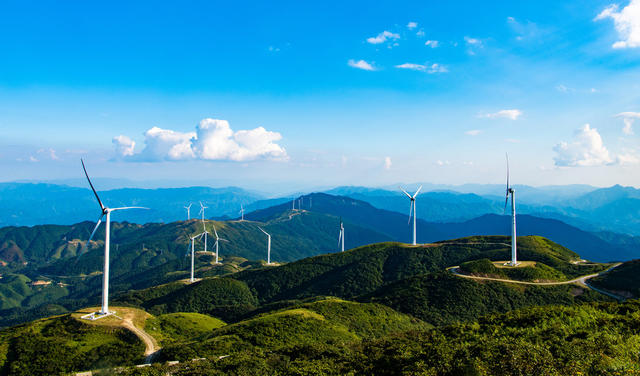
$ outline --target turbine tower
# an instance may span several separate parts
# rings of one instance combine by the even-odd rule
[[[267,265],[270,265],[271,263],[270,259],[271,243],[271,235],[264,230],[260,227],[258,227],[263,233],[267,235],[268,239],[267,240]]]
[[[244,213],[245,211],[242,204],[241,205],[241,210],[239,212],[241,215],[241,221],[244,221]]]
[[[215,244],[215,264],[220,264],[218,260],[219,260],[219,241],[223,241],[228,242],[228,240],[220,238],[219,237],[215,227],[215,225],[212,225],[214,232],[214,233],[216,240],[214,246]]]
[[[201,215],[201,219],[203,227],[204,241],[204,252],[207,252],[207,244],[208,236],[207,238],[208,232],[206,231],[205,222],[205,209],[208,208],[201,203],[203,202],[199,202],[199,203],[201,207],[200,211]]]
[[[87,247],[95,234],[104,217],[106,216],[105,223],[105,236],[104,259],[103,280],[102,303],[101,311],[99,312],[97,317],[95,312],[82,317],[84,318],[94,320],[110,315],[108,303],[109,285],[109,262],[110,240],[110,216],[112,212],[120,210],[137,209],[149,209],[142,207],[127,207],[111,208],[104,206],[91,182],[82,159],[80,160],[86,177],[101,209],[101,214],[88,240],[83,248]]]
[[[184,207],[187,211],[187,220],[190,220],[190,209],[192,205],[192,204],[191,202],[188,206],[184,206]]]
[[[517,247],[516,224],[516,218],[515,199],[514,195],[516,191],[510,186],[509,175],[509,165],[508,154],[506,155],[507,169],[506,194],[505,204],[504,209],[504,213],[506,213],[506,210],[509,199],[509,195],[511,195],[511,200],[512,232],[512,245],[511,243],[512,252],[510,266],[517,266]]]
[[[400,188],[410,199],[410,203],[409,224],[411,221],[411,217],[413,212],[413,236],[412,245],[417,245],[416,226],[416,217],[417,219],[416,210],[416,198],[418,194],[422,188],[422,184],[417,190],[413,196],[408,193],[402,188],[400,186]]]
[[[344,252],[345,248],[344,243],[344,227],[342,219],[340,217],[340,224],[339,235],[338,244],[341,249],[341,252]]]

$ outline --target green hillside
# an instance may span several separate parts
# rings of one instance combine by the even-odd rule
[[[640,317],[640,303],[635,302],[588,304],[570,307],[557,306],[533,307],[485,317],[470,323],[458,323],[433,329],[412,329],[361,341],[344,326],[332,325],[315,312],[302,308],[278,312],[216,330],[208,340],[169,348],[167,354],[173,359],[183,359],[178,365],[159,364],[151,368],[122,370],[122,375],[136,375],[159,376],[170,372],[174,375],[249,375],[258,374],[281,375],[442,375],[506,376],[517,375],[548,376],[580,375],[591,376],[637,375],[640,371],[640,329],[637,324]],[[203,354],[206,360],[189,361]]]
[[[124,365],[133,365],[141,361],[141,356],[144,351],[144,346],[135,335],[127,330],[119,328],[110,328],[87,324],[73,318],[67,314],[62,316],[41,320],[0,331],[0,375],[22,375],[26,376],[43,375],[57,375],[75,371]]]
[[[189,313],[181,312],[161,315],[146,320],[145,325],[145,331],[155,338],[163,347],[173,343],[186,341],[208,334],[214,329],[224,326],[224,322],[213,317],[202,314],[190,312]]]
[[[511,310],[538,305],[572,305],[585,302],[609,300],[602,295],[587,288],[574,285],[542,286],[530,286],[488,281],[479,282],[458,277],[446,272],[439,272],[407,278],[384,286],[375,291],[360,298],[360,300],[380,303],[433,324],[440,325],[461,321],[472,321],[486,314],[507,312]]]
[[[378,304],[358,303],[331,298],[292,306],[263,314],[214,330],[209,336],[190,343],[171,346],[164,349],[162,355],[164,359],[188,360],[203,357],[215,357],[249,351],[293,351],[295,348],[313,346],[317,344],[340,347],[366,339],[378,338],[385,335],[411,329],[428,328],[429,326],[421,321]]]
[[[640,260],[632,260],[624,263],[607,273],[601,276],[594,278],[588,282],[595,286],[614,292],[619,295],[629,298],[636,298],[640,297]]]

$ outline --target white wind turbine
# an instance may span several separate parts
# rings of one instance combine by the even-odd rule
[[[507,169],[506,196],[504,210],[505,214],[509,199],[509,195],[511,195],[511,205],[512,227],[512,246],[511,244],[512,252],[510,266],[518,266],[517,257],[517,248],[516,225],[516,218],[515,199],[514,195],[515,191],[510,185],[509,176],[509,165],[508,154],[506,155]]]
[[[220,264],[218,260],[219,260],[219,241],[223,241],[228,242],[228,240],[224,239],[223,239],[219,237],[214,224],[212,225],[214,232],[214,233],[216,240],[214,246],[215,244],[215,262],[216,264]]]
[[[204,252],[207,252],[207,250],[208,236],[207,238],[208,233],[206,229],[205,222],[205,209],[208,208],[201,203],[203,202],[199,202],[201,209],[200,209],[202,225],[203,225],[204,243]]]
[[[267,242],[267,265],[270,265],[271,263],[270,259],[271,245],[271,235],[264,230],[260,227],[257,227],[268,237]]]
[[[241,221],[244,221],[244,215],[245,211],[243,206],[241,203],[241,210],[239,212],[241,215]]]
[[[416,210],[416,198],[418,194],[422,188],[422,184],[417,190],[413,196],[408,193],[402,188],[400,186],[400,188],[410,199],[410,204],[409,223],[410,223],[412,214],[413,212],[413,238],[412,245],[416,245],[417,243],[416,228],[416,217],[417,219]]]
[[[86,177],[101,209],[101,214],[91,234],[84,247],[86,249],[92,239],[103,219],[106,215],[105,224],[105,238],[104,259],[103,280],[102,303],[101,311],[99,312],[97,317],[95,312],[84,316],[82,318],[94,320],[104,317],[113,313],[114,312],[109,312],[108,300],[109,288],[109,262],[110,240],[110,218],[111,212],[130,209],[149,209],[142,207],[129,207],[109,208],[104,206],[90,180],[83,161],[81,158],[81,163]]]
[[[345,248],[344,243],[344,227],[342,219],[340,217],[340,224],[339,235],[338,244],[341,249],[341,252],[344,252]]]
[[[195,282],[194,275],[195,252],[195,240],[198,238],[202,237],[205,233],[201,233],[201,234],[190,237],[191,243],[191,264],[190,277],[190,281],[191,283]]]
[[[192,204],[191,202],[188,206],[184,206],[184,207],[187,211],[187,220],[190,220],[190,209],[192,205]]]

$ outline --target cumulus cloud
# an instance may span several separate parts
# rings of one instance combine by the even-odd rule
[[[479,135],[482,131],[480,130],[470,130],[465,132],[466,135],[475,136]]]
[[[448,72],[447,68],[439,64],[435,63],[429,65],[425,65],[410,63],[406,63],[394,66],[399,69],[406,69],[424,72],[432,74],[435,73],[443,73]]]
[[[433,48],[437,48],[439,45],[439,41],[435,40],[427,40],[425,43],[425,45],[430,47]]]
[[[417,22],[410,22],[407,24],[407,28],[411,30],[416,28],[418,26]]]
[[[589,124],[585,124],[583,127],[575,131],[573,141],[569,142],[562,142],[554,146],[553,149],[556,154],[554,158],[554,162],[556,166],[599,166],[613,164],[615,161],[608,150],[604,145],[601,137],[597,129],[591,128]]]
[[[348,62],[348,66],[355,68],[369,71],[373,71],[376,70],[373,66],[373,65],[369,63],[364,60],[360,60],[356,61],[352,59],[351,58]]]
[[[144,149],[139,153],[134,152],[135,142],[125,136],[117,136],[113,140],[117,156],[129,161],[142,161],[149,162],[194,160],[192,159],[209,160],[247,161],[259,159],[287,160],[286,150],[275,142],[282,138],[279,133],[268,131],[264,128],[260,127],[250,130],[241,130],[234,132],[225,120],[207,118],[200,121],[196,128],[196,132],[181,132],[154,127],[144,132]]]
[[[371,44],[380,44],[385,42],[388,40],[396,40],[400,38],[400,35],[395,33],[390,32],[385,30],[374,37],[367,38],[367,42]]]
[[[387,156],[384,159],[384,169],[386,170],[390,170],[392,165],[391,157]]]
[[[640,112],[624,112],[620,113],[615,116],[623,118],[624,126],[622,130],[624,134],[629,135],[634,135],[633,126],[633,124],[635,120],[640,118]]]
[[[615,28],[619,36],[620,40],[613,43],[612,48],[631,48],[640,47],[640,0],[631,0],[628,5],[619,11],[619,6],[614,4],[609,6],[603,10],[596,16],[594,20],[601,20],[609,18],[613,19]]]
[[[116,156],[119,157],[125,157],[132,156],[134,153],[135,143],[132,139],[128,137],[123,135],[118,136],[113,138],[112,143],[114,144]]]
[[[516,120],[522,115],[522,111],[518,109],[506,109],[493,113],[481,114],[477,117],[484,118],[494,119],[501,118],[506,118],[512,120]]]

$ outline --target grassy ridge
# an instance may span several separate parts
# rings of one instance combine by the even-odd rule
[[[148,319],[145,323],[145,331],[159,341],[162,346],[166,346],[173,343],[187,341],[192,339],[209,333],[214,329],[220,328],[226,324],[223,321],[207,315],[196,313],[187,313],[182,312],[162,315]]]
[[[387,334],[411,329],[426,328],[430,326],[414,318],[397,312],[387,307],[377,304],[351,302],[333,298],[296,305],[267,313],[214,330],[207,338],[201,338],[186,345],[182,344],[165,348],[162,355],[166,360],[177,359],[185,360],[202,357],[215,357],[247,351],[276,351],[297,346],[311,346],[319,343],[339,347],[368,338],[377,338]]]
[[[117,328],[110,328],[86,324],[73,318],[68,314],[61,316],[42,320],[0,331],[0,375],[56,375],[63,374],[76,370],[83,370],[121,365],[131,365],[139,362],[144,351],[144,346],[135,335],[125,329]]]

